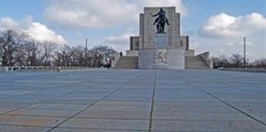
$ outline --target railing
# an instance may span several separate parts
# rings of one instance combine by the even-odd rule
[[[88,67],[72,66],[6,66],[4,67],[0,67],[1,71],[4,72],[12,72],[17,71],[21,72],[26,71],[55,71],[59,72],[63,70],[76,70],[85,69],[89,69]],[[92,69],[91,67],[90,69]]]

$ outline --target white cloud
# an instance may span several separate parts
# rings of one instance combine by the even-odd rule
[[[121,52],[123,52],[127,50],[129,50],[130,40],[130,36],[134,36],[137,34],[131,33],[126,33],[116,36],[111,36],[107,37],[104,39],[104,43],[108,43],[107,44],[112,46],[113,48],[119,52],[123,51]]]
[[[4,17],[0,19],[1,26],[0,30],[16,30],[28,33],[30,37],[31,37],[37,41],[43,42],[44,41],[48,41],[53,42],[57,44],[65,44],[66,42],[66,41],[62,36],[57,34],[53,31],[47,27],[47,26],[37,22],[33,22],[32,17],[30,16],[26,17],[26,18],[19,22],[17,22],[11,18],[9,17]]]
[[[1,29],[3,30],[8,29],[13,29],[17,27],[18,25],[18,23],[11,18],[9,17],[2,17],[0,20],[1,25]]]
[[[137,23],[138,18],[138,14],[143,11],[143,7],[150,6],[176,6],[178,11],[185,12],[185,8],[182,4],[181,0],[144,0],[94,0],[50,0],[49,6],[47,8],[44,13],[45,17],[54,22],[60,25],[65,27],[82,28],[98,28],[115,26],[124,25],[128,25]]]
[[[243,39],[241,38],[228,38],[224,39],[216,38],[210,39],[205,37],[197,36],[192,36],[194,37],[190,37],[190,48],[194,50],[195,50],[196,54],[198,54],[206,51],[210,51],[211,56],[216,57],[223,55],[229,57],[233,54],[237,53],[241,55],[243,55]],[[246,45],[247,57],[249,60],[251,62],[257,59],[264,58],[266,57],[265,42],[260,38],[264,38],[264,34],[260,32],[256,32],[255,34],[249,37],[247,37]]]
[[[134,36],[134,34],[130,33],[126,33],[118,36],[111,36],[106,38],[105,40],[107,43],[114,44],[124,44],[129,42],[129,38],[130,36]]]
[[[27,32],[28,32],[30,36],[34,38],[36,40],[41,42],[46,41],[53,42],[59,44],[66,44],[66,42],[62,36],[57,34],[53,31],[48,28],[45,25],[35,22],[33,23],[32,23],[26,31]]]
[[[231,16],[225,13],[220,13],[222,14],[215,15],[209,18],[209,19],[203,26],[201,31],[202,35],[214,37],[227,37],[231,38],[238,37],[242,37],[250,34],[256,31],[263,30],[265,30],[266,26],[266,18],[262,15],[258,13],[254,13],[248,14],[244,16],[240,16],[234,17],[236,16]]]
[[[153,0],[137,0],[140,5],[143,3],[143,6],[140,8],[147,7],[155,7],[170,6],[174,6],[176,7],[176,11],[181,13],[181,15],[185,15],[186,13],[186,7],[182,4],[182,0],[155,0],[157,1]]]

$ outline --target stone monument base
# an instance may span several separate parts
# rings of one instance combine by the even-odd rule
[[[139,51],[138,66],[139,69],[185,69],[185,65],[184,61],[185,57],[185,53],[184,49],[169,49],[163,48],[165,49],[147,49],[141,50]]]

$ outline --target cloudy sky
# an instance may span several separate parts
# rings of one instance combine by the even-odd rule
[[[212,56],[226,55],[229,56],[233,53],[243,54],[243,37],[247,37],[247,55],[250,61],[257,59],[266,58],[266,1],[264,0],[1,0],[1,5],[0,30],[9,29],[13,29],[25,31],[38,41],[49,40],[59,44],[67,44],[72,46],[85,45],[85,38],[88,37],[89,47],[93,47],[100,44],[112,46],[118,51],[126,51],[129,47],[129,36],[134,35],[138,35],[138,14],[143,12],[143,7],[158,6],[176,6],[177,11],[181,13],[181,30],[183,35],[190,35],[191,48],[196,50],[196,54],[206,51],[210,51]]]

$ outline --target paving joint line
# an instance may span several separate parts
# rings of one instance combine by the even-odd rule
[[[262,121],[245,112],[233,105],[214,95],[210,93],[205,90],[202,89],[198,87],[186,80],[180,77],[175,74],[174,74],[176,77],[184,81],[193,87],[200,90],[201,91],[206,94],[217,100],[222,103],[230,107],[246,116],[255,121],[265,126],[266,126],[266,124]]]
[[[50,132],[61,125],[73,118],[79,114],[83,112],[99,102],[105,99],[110,96],[116,92],[120,90],[125,86],[126,86],[132,82],[130,81],[133,81],[140,77],[142,75],[138,75],[138,76],[127,82],[130,82],[128,83],[127,83],[116,89],[111,92],[105,96],[101,98],[98,100],[97,100],[93,103],[86,107],[80,111],[69,117],[65,120],[55,126],[48,130],[46,131],[49,132]]]
[[[232,108],[243,114],[248,117],[261,124],[265,126],[266,126],[266,122],[265,124],[264,122],[260,120],[255,117],[254,117],[246,112],[244,111],[243,111],[236,106],[235,106],[232,104],[227,102],[221,98],[218,97],[205,90],[203,90],[203,89],[196,86],[191,83],[189,83],[190,85],[204,92],[210,96],[223,103],[226,105],[227,105]],[[219,81],[217,81],[213,79],[211,79],[205,78],[208,80],[215,81],[220,84],[223,84]],[[187,81],[183,79],[183,81],[184,81],[188,82]],[[225,84],[228,86],[231,86],[227,84]],[[230,84],[233,85],[235,84]],[[203,75],[202,77],[204,77]]]
[[[84,89],[82,88],[79,89],[74,91],[61,95],[47,99],[41,101],[26,105],[22,107],[17,108],[13,110],[8,111],[0,114],[0,115],[4,115],[12,112],[26,108],[40,103],[43,103],[50,100],[58,98],[64,96],[75,93],[76,92],[82,90],[80,89]],[[90,86],[95,86],[101,84],[99,83],[103,83],[101,82],[98,83]]]
[[[147,131],[151,132],[152,130],[152,124],[153,118],[154,104],[155,97],[156,87],[157,74],[157,70],[155,73],[154,80],[153,92],[152,97],[151,108],[149,122],[149,130]]]

